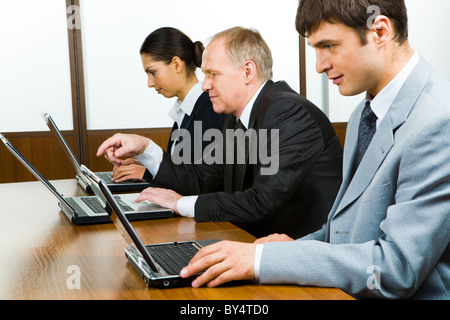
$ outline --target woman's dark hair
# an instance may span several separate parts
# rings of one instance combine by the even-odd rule
[[[147,54],[157,61],[162,61],[169,65],[175,56],[179,57],[183,61],[185,62],[188,74],[195,72],[197,67],[201,67],[204,48],[205,50],[203,43],[198,41],[194,43],[186,34],[175,28],[166,27],[155,30],[147,37],[143,43],[140,50],[140,54]]]
[[[352,28],[359,34],[362,45],[366,44],[366,34],[368,29],[368,25],[375,17],[374,13],[378,10],[378,14],[386,16],[392,21],[395,29],[395,38],[399,44],[403,44],[408,38],[408,20],[407,11],[404,0],[300,0],[296,21],[296,28],[300,35],[306,37],[317,29],[321,22],[340,23]]]

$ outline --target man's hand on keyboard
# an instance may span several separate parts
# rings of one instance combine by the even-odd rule
[[[179,214],[177,207],[177,201],[183,197],[174,191],[167,189],[158,188],[154,188],[150,187],[141,192],[141,193],[135,201],[139,203],[140,202],[145,200],[153,202],[162,207],[170,209],[174,211],[174,213]]]
[[[209,287],[215,287],[224,283],[235,280],[249,280],[255,278],[254,269],[254,261],[256,248],[256,244],[250,243],[245,243],[226,241],[222,241],[202,248],[193,258],[188,266],[183,269],[180,274],[182,278],[188,278],[203,270],[207,269],[204,273],[196,278],[192,283],[192,287],[200,287],[205,284]]]

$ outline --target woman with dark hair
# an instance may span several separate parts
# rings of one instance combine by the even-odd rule
[[[187,35],[175,28],[166,27],[155,30],[147,37],[141,47],[140,52],[144,69],[148,77],[148,87],[155,89],[157,93],[167,98],[178,97],[168,116],[174,121],[170,140],[166,151],[173,155],[176,143],[191,138],[190,163],[195,163],[201,160],[194,158],[198,153],[194,152],[195,146],[201,144],[202,154],[208,143],[203,141],[203,134],[206,130],[214,128],[222,130],[224,115],[215,113],[208,93],[202,91],[202,83],[197,79],[196,69],[201,66],[204,47],[201,41],[193,42]],[[128,159],[122,166],[114,168],[113,180],[117,182],[133,179],[139,179],[152,180],[152,176],[146,168],[133,159]],[[201,123],[202,137],[194,141],[194,127]],[[162,158],[162,150],[154,144],[151,145]],[[177,155],[186,159],[181,153]],[[187,151],[181,148],[180,153]]]

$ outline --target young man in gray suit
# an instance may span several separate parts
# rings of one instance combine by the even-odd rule
[[[236,279],[257,279],[264,284],[286,283],[311,286],[337,287],[358,298],[415,299],[450,299],[450,277],[450,82],[433,71],[429,64],[412,49],[408,43],[407,14],[404,0],[301,0],[298,11],[297,29],[317,51],[317,72],[326,74],[345,96],[367,92],[367,98],[355,110],[348,124],[347,141],[344,149],[343,182],[327,222],[321,230],[295,241],[287,236],[275,234],[250,244],[223,242],[203,249],[180,274],[186,278],[208,267],[206,272],[194,280],[193,286],[214,286]],[[379,12],[375,16],[368,12]]]

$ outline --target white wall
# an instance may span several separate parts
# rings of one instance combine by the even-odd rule
[[[146,86],[147,80],[142,68],[139,53],[140,45],[148,34],[155,29],[164,26],[178,27],[189,35],[192,39],[206,42],[214,33],[233,26],[239,25],[258,28],[271,47],[275,59],[274,80],[286,80],[295,90],[299,92],[298,37],[294,25],[297,8],[297,0],[285,0],[275,3],[271,0],[188,1],[184,0],[99,0],[91,1],[81,0],[83,31],[83,45],[88,122],[88,129],[102,129],[164,127],[172,125],[167,113],[173,102],[158,95]],[[32,1],[28,0],[15,0],[0,2],[0,132],[33,131],[44,131],[48,129],[38,114],[42,111],[50,112],[62,130],[73,130],[66,8],[65,0]],[[409,11],[410,42],[434,67],[450,79],[450,46],[446,40],[450,31],[446,16],[450,11],[450,0],[406,0]],[[341,97],[337,89],[315,72],[315,54],[311,48],[307,48],[307,93],[309,98],[328,113],[332,122],[346,122],[354,108],[363,97]]]
[[[409,12],[409,19],[410,43],[420,54],[426,58],[428,62],[434,66],[434,68],[450,79],[450,46],[448,41],[450,32],[449,16],[450,14],[450,1],[446,0],[431,0],[427,1],[415,0],[406,0],[407,5]]]
[[[26,0],[15,0],[13,1],[1,1],[0,6],[0,119],[0,132],[33,131],[43,131],[48,130],[40,115],[41,110],[50,113],[58,120],[59,127],[64,130],[73,130],[71,93],[67,25],[65,15],[66,10],[65,1],[57,0],[34,1]]]
[[[406,0],[409,18],[409,39],[413,48],[426,59],[434,68],[442,73],[450,80],[450,46],[447,40],[450,32],[450,26],[446,18],[450,12],[450,1],[446,0],[431,0],[427,1],[419,0]],[[338,89],[321,75],[317,74],[315,70],[315,53],[313,49],[308,46],[307,51],[307,95],[310,100],[327,112],[332,122],[347,122],[356,105],[366,96],[363,94],[353,97],[344,97],[340,95]]]
[[[218,32],[234,26],[254,27],[259,30],[271,48],[274,59],[274,80],[286,80],[299,93],[299,50],[298,35],[295,30],[295,19],[298,0],[281,0],[275,5],[272,0],[231,0],[223,1],[197,0],[193,1],[177,0],[152,1],[134,0],[102,0],[90,1],[84,0],[80,2],[82,18],[84,67],[88,121],[88,129],[168,127],[173,124],[167,115],[175,100],[160,96],[152,89],[147,88],[147,77],[143,70],[139,53],[140,46],[148,35],[157,28],[169,26],[178,28],[184,32],[194,41],[201,41],[206,45],[209,38]]]

